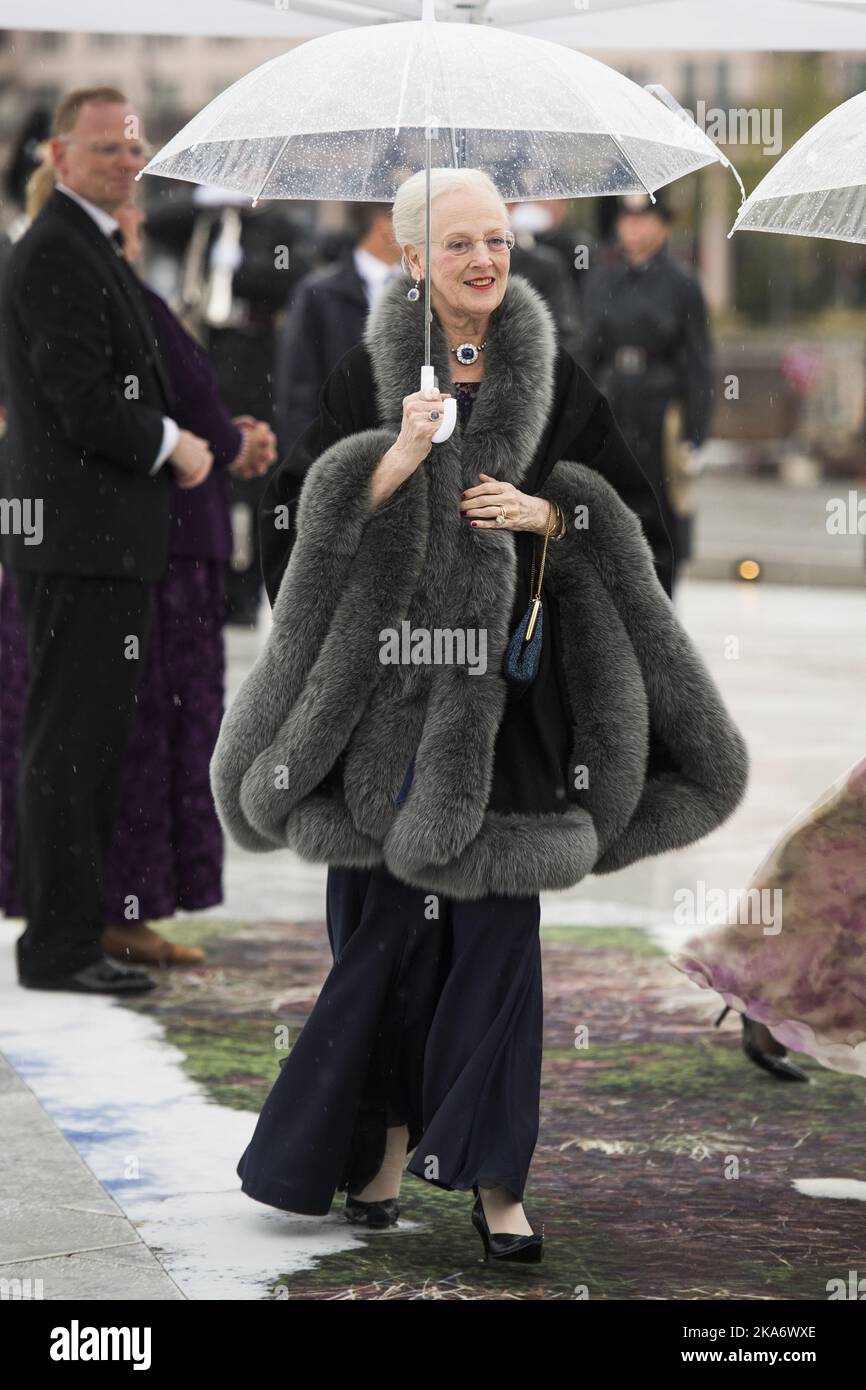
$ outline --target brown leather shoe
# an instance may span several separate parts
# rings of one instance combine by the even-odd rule
[[[125,962],[138,962],[152,964],[190,964],[203,961],[206,955],[202,949],[171,942],[145,924],[125,924],[106,924],[102,934],[102,947],[107,954]]]

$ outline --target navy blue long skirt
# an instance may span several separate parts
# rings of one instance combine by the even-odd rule
[[[447,1190],[467,1190],[480,1181],[502,1183],[521,1201],[538,1132],[543,1023],[539,895],[462,901],[407,886],[381,866],[370,869],[329,867],[327,886],[327,926],[334,962],[315,1005],[275,1080],[237,1169],[245,1193],[258,1201],[297,1213],[326,1215],[337,1190],[360,1191],[379,1170],[384,1156],[387,1126],[405,1123],[409,1131],[409,1173]]]

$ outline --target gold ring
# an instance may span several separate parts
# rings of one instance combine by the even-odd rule
[[[495,520],[495,524],[498,526],[502,526],[506,524],[507,519],[505,506],[502,505]]]

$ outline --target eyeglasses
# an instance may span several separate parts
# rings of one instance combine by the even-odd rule
[[[85,146],[91,153],[107,158],[116,158],[124,153],[136,160],[147,158],[152,152],[151,147],[143,143],[134,141],[126,141],[122,142],[96,142],[90,143]],[[83,143],[72,137],[61,137],[66,144]]]
[[[455,236],[447,237],[438,244],[446,254],[456,257],[464,257],[473,250],[478,241],[482,239],[490,255],[499,255],[512,251],[516,239],[514,233],[509,230],[487,236],[474,242],[468,237]]]

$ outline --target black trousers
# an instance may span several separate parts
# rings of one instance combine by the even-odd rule
[[[360,1191],[382,1166],[388,1125],[407,1124],[412,1155],[406,1171],[447,1190],[467,1190],[480,1181],[503,1183],[521,1200],[538,1133],[543,1023],[539,895],[462,901],[407,886],[381,866],[371,869],[330,867],[327,888],[327,926],[334,962],[315,1005],[275,1080],[237,1169],[245,1193],[259,1201],[294,1212],[322,1215],[328,1213],[336,1190]]]
[[[102,959],[101,934],[103,929],[102,874],[111,839],[114,815],[136,691],[142,673],[152,622],[153,584],[137,579],[17,571],[15,582],[27,625],[31,675],[25,710],[18,798],[18,893],[27,925],[17,944],[19,974],[45,981]]]

